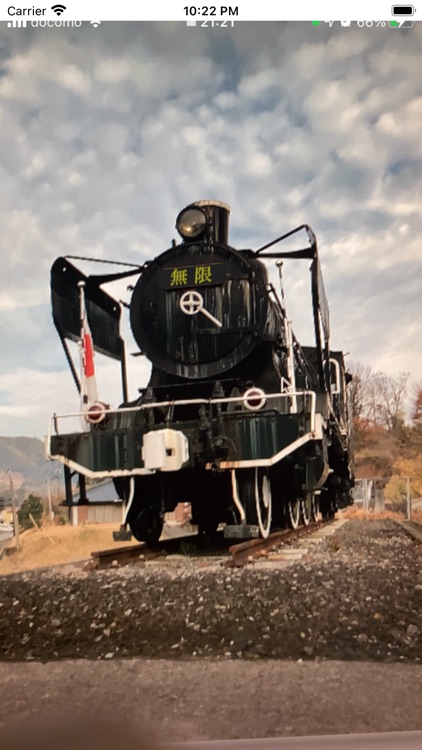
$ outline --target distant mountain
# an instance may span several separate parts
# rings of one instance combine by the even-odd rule
[[[15,438],[9,437],[0,437],[0,494],[4,497],[10,498],[9,474],[7,470],[11,471],[16,495],[20,499],[24,499],[31,491],[43,496],[47,495],[47,476],[57,486],[57,481],[62,482],[62,469],[56,462],[46,461],[44,442],[37,438],[19,437]],[[60,468],[59,473],[55,474],[56,468]]]

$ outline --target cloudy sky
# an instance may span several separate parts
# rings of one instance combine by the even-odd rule
[[[361,361],[392,375],[406,370],[415,381],[422,377],[421,325],[422,79],[422,23],[409,32],[380,28],[339,28],[306,24],[236,24],[233,29],[186,28],[183,24],[103,24],[97,30],[88,25],[74,29],[0,29],[0,311],[0,435],[43,436],[51,413],[75,410],[79,401],[51,319],[48,272],[57,255],[76,254],[133,262],[149,259],[166,249],[175,235],[174,220],[180,209],[196,199],[215,198],[231,204],[231,242],[236,247],[256,247],[306,221],[317,233],[331,315],[333,347],[349,352],[353,361]],[[301,342],[307,343],[308,268],[305,261],[286,278],[287,307]],[[117,366],[96,356],[100,396],[117,405],[120,399]],[[131,395],[147,381],[148,365],[129,356]],[[129,353],[137,348],[126,325]],[[114,292],[128,300],[124,285]]]

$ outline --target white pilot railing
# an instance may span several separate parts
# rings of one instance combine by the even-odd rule
[[[133,413],[157,408],[196,405],[212,405],[237,403],[241,405],[244,401],[244,395],[240,395],[242,396],[206,399],[202,398],[174,400],[151,402],[132,407],[127,407],[108,409],[103,410],[105,415],[112,414]],[[265,394],[266,401],[285,399],[290,405],[292,397],[301,398],[309,402],[309,407],[306,411],[309,416],[310,423],[309,428],[309,433],[314,433],[316,426],[316,393],[313,391],[289,391],[276,393]],[[50,420],[47,437],[47,456],[51,455],[51,439],[53,431],[56,435],[60,434],[58,427],[58,421],[62,419],[75,418],[79,418],[84,416],[86,412],[73,412],[64,414],[53,414]],[[258,416],[261,410],[247,413]],[[286,414],[290,414],[289,410]],[[306,405],[304,402],[304,409]]]

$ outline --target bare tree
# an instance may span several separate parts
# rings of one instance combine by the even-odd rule
[[[370,418],[370,411],[372,395],[372,374],[370,366],[360,362],[351,362],[348,368],[353,378],[348,388],[351,413],[352,417],[361,418]]]
[[[422,381],[417,382],[419,383],[415,383],[412,389],[412,393],[414,401],[412,405],[412,410],[411,417],[412,421],[415,426],[422,425]]]
[[[413,384],[412,391],[411,414],[412,425],[409,431],[409,445],[411,452],[411,457],[414,457],[422,455],[422,380],[417,383]]]
[[[349,369],[352,374],[353,379],[349,386],[349,395],[352,413],[353,417],[367,420],[374,425],[380,425],[393,432],[404,422],[404,407],[408,374],[402,372],[393,377],[381,372],[373,373],[368,365],[358,362],[350,364]],[[419,400],[416,392],[415,411],[419,408],[420,419],[422,416],[422,388],[419,388]]]
[[[382,372],[374,373],[372,378],[373,394],[373,401],[376,414],[374,421],[384,426],[390,431],[395,431],[404,423],[404,404],[407,392],[406,389],[409,376],[407,373],[400,373],[396,376],[389,376]]]

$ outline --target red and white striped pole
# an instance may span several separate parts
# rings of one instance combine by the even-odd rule
[[[78,284],[80,292],[80,316],[81,338],[80,344],[81,356],[81,401],[82,423],[83,430],[87,428],[87,424],[98,425],[107,421],[108,416],[107,411],[111,407],[98,399],[98,395],[94,362],[94,350],[93,339],[89,325],[86,307],[85,296],[85,282],[81,280]]]

